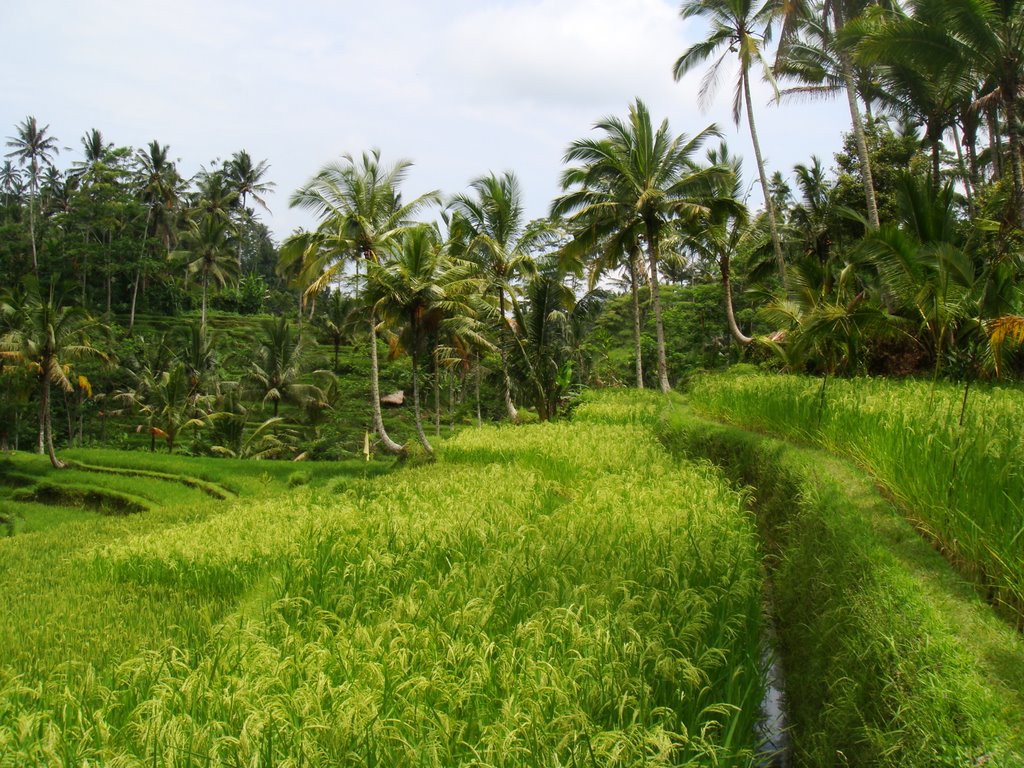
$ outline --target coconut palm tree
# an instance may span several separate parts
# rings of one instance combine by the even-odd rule
[[[380,151],[375,149],[363,153],[359,159],[347,154],[338,162],[328,164],[302,188],[292,195],[289,205],[312,212],[320,221],[320,248],[326,248],[333,261],[326,263],[324,271],[305,291],[311,296],[324,289],[341,270],[346,259],[353,254],[368,265],[379,263],[381,252],[411,226],[413,216],[426,206],[441,201],[438,191],[428,192],[408,202],[403,202],[399,189],[408,174],[411,162],[403,159],[390,166],[380,163]],[[372,308],[369,314],[370,338],[371,388],[374,428],[386,450],[400,455],[404,448],[390,438],[384,428],[380,403],[377,339],[378,319]]]
[[[530,223],[525,217],[522,189],[514,172],[507,171],[500,175],[491,173],[470,181],[471,192],[454,196],[447,207],[454,215],[451,227],[454,235],[464,241],[464,257],[477,265],[477,273],[483,282],[482,293],[496,300],[499,326],[498,341],[505,405],[510,420],[518,422],[518,413],[513,400],[506,352],[516,331],[509,323],[509,314],[515,300],[518,279],[533,272],[532,250],[548,236],[549,228],[545,223]]]
[[[451,265],[445,257],[439,235],[433,227],[422,225],[406,230],[399,242],[393,243],[387,261],[367,264],[367,295],[377,315],[386,323],[397,329],[394,349],[405,349],[411,359],[414,415],[417,437],[428,455],[433,455],[433,449],[424,432],[421,413],[420,398],[419,366],[427,350],[428,339],[437,332],[447,315],[458,313],[461,307],[460,297],[461,289],[470,280],[471,266],[465,263],[458,267]]]
[[[322,312],[317,315],[320,327],[332,343],[333,351],[333,370],[337,374],[339,363],[339,354],[341,345],[352,340],[360,302],[354,297],[348,296],[337,290],[331,293]]]
[[[309,401],[323,402],[324,396],[319,387],[302,382],[302,377],[307,371],[308,347],[303,338],[294,332],[286,318],[281,317],[275,320],[269,320],[262,323],[263,336],[259,341],[260,346],[256,360],[252,362],[245,378],[246,386],[265,403],[272,403],[273,417],[278,417],[280,404],[302,405]]]
[[[140,283],[147,270],[145,254],[151,231],[162,238],[165,250],[170,253],[175,233],[175,216],[178,211],[183,191],[183,182],[173,162],[168,159],[169,147],[154,140],[149,143],[146,150],[137,152],[135,158],[135,181],[140,199],[146,210],[146,216],[141,244],[139,261],[133,282],[129,326],[133,329]]]
[[[207,294],[211,279],[220,286],[224,285],[232,278],[237,278],[237,261],[235,257],[234,244],[235,235],[230,221],[213,213],[206,213],[197,221],[192,222],[183,239],[183,243],[187,250],[180,252],[184,258],[188,272],[202,274],[202,298],[201,325],[206,326]]]
[[[753,67],[760,66],[766,79],[774,85],[774,78],[765,56],[765,47],[770,39],[770,32],[777,5],[773,0],[760,4],[755,0],[685,0],[679,12],[683,19],[702,17],[710,22],[710,32],[704,40],[688,48],[675,63],[672,74],[677,81],[690,71],[722,51],[702,80],[700,96],[705,103],[713,97],[718,81],[720,68],[731,52],[738,56],[739,72],[733,97],[732,116],[737,127],[745,105],[748,126],[752,142],[776,259],[780,275],[784,272],[784,259],[778,227],[753,113],[750,85],[750,72]]]
[[[38,453],[46,452],[54,468],[62,468],[66,465],[57,457],[54,450],[51,417],[51,389],[54,384],[67,393],[74,389],[69,375],[70,361],[87,356],[104,358],[103,353],[91,346],[83,337],[90,320],[82,308],[63,304],[53,285],[45,293],[34,279],[29,281],[27,297],[23,303],[4,302],[0,308],[8,316],[10,329],[3,337],[0,352],[5,358],[22,362],[32,368],[37,374],[39,393],[39,430]]]
[[[29,166],[29,216],[31,251],[34,275],[38,278],[38,262],[35,229],[34,205],[39,192],[42,166],[49,164],[53,156],[58,153],[57,138],[46,135],[50,125],[39,127],[35,116],[28,116],[17,128],[17,136],[8,138],[7,146],[13,148],[6,156],[10,158],[16,158],[22,166]]]
[[[812,7],[799,2],[790,4],[791,9],[784,25],[783,43],[778,52],[775,67],[776,73],[801,81],[800,86],[783,90],[780,95],[828,97],[844,91],[847,97],[864,190],[869,229],[877,229],[879,225],[877,202],[866,135],[858,101],[858,95],[870,111],[871,100],[881,94],[873,80],[870,68],[856,65],[849,50],[838,42],[838,34],[843,30],[845,22],[859,15],[867,5],[861,0],[836,1],[820,3]],[[786,26],[795,31],[786,35]]]
[[[585,218],[610,216],[616,218],[623,230],[640,227],[646,244],[649,266],[649,277],[656,328],[659,386],[664,393],[670,389],[659,286],[660,243],[667,227],[673,220],[692,220],[707,213],[715,196],[722,169],[702,167],[695,161],[695,155],[707,138],[719,135],[715,126],[710,126],[692,138],[672,134],[666,119],[655,130],[647,106],[638,98],[630,108],[627,121],[613,116],[599,121],[594,127],[603,133],[600,138],[574,140],[565,154],[565,163],[580,163],[566,170],[562,177],[563,189],[571,190],[556,200],[552,208],[554,215],[574,214]]]

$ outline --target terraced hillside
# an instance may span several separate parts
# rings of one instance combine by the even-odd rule
[[[23,501],[14,536],[0,540],[0,576],[6,621],[0,632],[0,765],[446,765],[513,766],[654,765],[800,765],[943,766],[1024,764],[1024,644],[1012,625],[963,580],[863,471],[820,450],[804,448],[700,417],[681,399],[624,390],[590,394],[569,423],[465,430],[442,444],[437,463],[404,466],[378,478],[385,465],[233,462],[111,452],[69,452],[78,466],[57,478],[21,455],[5,464],[8,497],[44,483],[74,487],[96,484],[146,503],[146,510],[126,515],[85,508],[43,512],[36,501]],[[761,707],[769,681],[764,652],[769,645],[782,663],[788,738],[766,731]],[[770,755],[767,739],[792,746],[785,756]]]

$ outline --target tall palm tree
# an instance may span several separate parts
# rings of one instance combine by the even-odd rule
[[[638,221],[620,222],[612,209],[590,207],[577,212],[569,222],[573,232],[573,238],[565,248],[571,258],[585,258],[589,261],[588,278],[588,289],[594,290],[602,278],[609,273],[621,269],[625,271],[630,290],[633,325],[634,359],[636,386],[639,390],[644,388],[644,372],[642,350],[642,319],[639,293],[641,284],[647,284],[642,258],[643,228]],[[554,210],[559,210],[561,201],[556,201]]]
[[[275,183],[264,180],[270,168],[269,163],[265,160],[254,163],[252,158],[246,150],[241,150],[233,154],[225,164],[225,169],[228,181],[232,184],[239,197],[239,205],[244,211],[249,197],[261,208],[270,212],[263,196],[274,189]]]
[[[504,400],[509,418],[514,422],[518,421],[518,413],[513,400],[508,369],[507,348],[515,331],[509,324],[509,314],[515,300],[517,279],[533,271],[532,251],[549,233],[546,225],[529,223],[525,217],[522,189],[514,172],[507,171],[500,175],[492,173],[470,181],[471,192],[454,196],[447,206],[453,213],[452,228],[454,236],[464,238],[464,257],[477,264],[477,272],[483,283],[483,294],[496,298],[499,324],[498,344],[502,371]]]
[[[846,22],[860,14],[867,5],[861,0],[830,1],[812,6],[799,2],[789,4],[791,9],[784,25],[783,44],[778,52],[775,68],[782,75],[801,81],[802,85],[782,91],[782,95],[817,96],[831,96],[843,91],[847,97],[864,190],[869,230],[879,227],[877,201],[866,135],[858,101],[858,95],[869,109],[872,97],[880,94],[872,80],[870,68],[856,65],[847,47],[839,43],[838,37]],[[787,34],[786,26],[793,31]]]
[[[412,372],[414,420],[418,439],[429,456],[433,454],[433,449],[424,432],[420,404],[419,365],[427,351],[428,339],[435,334],[447,315],[458,313],[460,288],[469,280],[470,266],[453,267],[444,256],[441,242],[435,229],[425,224],[407,230],[399,243],[393,243],[389,260],[368,264],[367,293],[378,316],[398,329],[396,344],[410,355]]]
[[[1020,131],[1020,122],[1022,118],[1021,98],[1024,91],[1024,0],[965,0],[944,4],[948,20],[947,28],[956,31],[956,37],[966,47],[965,55],[986,85],[974,106],[976,110],[997,104],[1003,105],[1008,140],[1012,190],[1015,203],[1015,225],[1024,227],[1024,148]]]
[[[10,330],[4,335],[0,350],[5,358],[21,361],[36,371],[39,390],[39,432],[38,451],[47,453],[54,468],[62,468],[66,465],[56,456],[53,444],[51,409],[51,387],[55,384],[67,393],[74,388],[68,374],[70,360],[88,356],[103,358],[103,354],[84,339],[84,331],[89,321],[85,311],[79,307],[63,305],[52,284],[47,293],[43,292],[37,281],[31,279],[26,302],[15,305],[5,302],[0,308],[6,314],[17,313],[17,317],[10,317]]]
[[[661,239],[672,220],[690,220],[708,213],[722,169],[701,167],[693,157],[709,137],[718,135],[717,129],[711,125],[692,138],[672,134],[666,119],[655,130],[647,106],[638,98],[630,108],[628,120],[608,116],[594,125],[603,135],[596,139],[580,139],[572,142],[565,155],[565,162],[580,164],[566,170],[562,177],[562,189],[572,189],[554,202],[552,214],[611,215],[618,219],[625,230],[638,225],[642,230],[648,254],[650,287],[656,327],[659,386],[664,393],[670,390],[658,275]]]
[[[703,79],[700,91],[701,99],[706,103],[714,94],[718,81],[720,68],[729,54],[734,52],[738,56],[739,72],[733,97],[732,116],[737,127],[745,105],[747,119],[769,224],[776,261],[781,276],[784,269],[784,259],[777,222],[754,118],[750,87],[750,71],[755,66],[760,66],[766,79],[774,84],[774,78],[765,56],[765,47],[770,39],[770,32],[777,5],[774,0],[767,0],[762,5],[755,0],[685,0],[680,11],[682,18],[704,17],[710,22],[710,31],[707,38],[685,50],[674,65],[673,74],[677,81],[694,68],[721,52]]]
[[[29,215],[31,250],[34,274],[38,278],[38,262],[35,229],[34,204],[39,192],[40,174],[42,166],[50,163],[53,156],[58,153],[57,138],[46,135],[50,125],[39,127],[35,116],[28,116],[17,128],[17,136],[8,138],[7,146],[13,148],[6,156],[10,158],[16,158],[22,166],[29,166]]]
[[[390,166],[380,163],[380,151],[376,149],[363,153],[358,160],[348,153],[338,162],[328,164],[302,188],[292,195],[289,205],[310,211],[320,220],[321,244],[325,244],[334,262],[325,265],[324,273],[307,288],[307,293],[316,294],[333,280],[351,253],[367,264],[379,263],[382,250],[399,237],[411,224],[413,216],[427,205],[439,202],[441,196],[435,191],[426,193],[407,203],[403,201],[399,189],[408,174],[411,162],[403,159]],[[404,448],[389,437],[384,427],[380,402],[377,340],[378,318],[371,307],[369,319],[371,374],[371,397],[375,430],[386,450],[400,455]]]
[[[206,213],[197,222],[193,221],[184,237],[184,244],[188,250],[182,251],[189,273],[200,273],[202,277],[202,300],[201,323],[205,328],[206,322],[208,288],[211,279],[219,285],[224,286],[230,278],[237,277],[237,262],[234,251],[234,234],[231,222],[212,213]]]
[[[183,182],[173,162],[168,159],[169,147],[154,140],[149,143],[146,150],[137,152],[135,158],[135,172],[139,198],[146,209],[146,216],[140,248],[139,262],[133,282],[129,326],[130,330],[134,325],[140,281],[146,273],[145,253],[151,232],[162,237],[165,249],[169,254],[175,234],[175,215],[178,210],[183,190]]]

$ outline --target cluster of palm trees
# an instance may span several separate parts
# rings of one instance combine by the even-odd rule
[[[427,454],[434,453],[422,420],[421,368],[427,360],[434,373],[435,399],[442,369],[454,372],[464,387],[473,380],[480,417],[480,380],[486,361],[496,361],[504,409],[512,421],[520,419],[515,397],[520,394],[535,406],[541,420],[554,417],[573,379],[573,366],[580,353],[581,330],[597,305],[593,296],[579,297],[565,286],[566,269],[555,246],[562,231],[551,221],[526,221],[520,185],[514,173],[489,174],[471,181],[469,191],[444,201],[439,191],[429,192],[409,201],[403,200],[400,189],[411,165],[406,159],[387,165],[375,150],[329,164],[292,196],[291,205],[313,212],[319,224],[315,231],[296,233],[282,245],[282,256],[310,299],[335,285],[330,307],[345,305],[348,317],[364,324],[370,359],[370,393],[375,434],[384,450],[401,455],[407,449],[389,436],[383,421],[379,382],[379,337],[386,338],[391,354],[408,353],[411,365],[412,400],[417,438]],[[416,220],[432,206],[442,208],[435,222]]]
[[[214,454],[244,458],[272,458],[298,455],[302,439],[315,436],[321,412],[330,408],[334,394],[332,372],[316,370],[311,342],[297,333],[288,318],[266,319],[254,341],[257,347],[233,363],[240,374],[235,381],[224,380],[215,334],[198,322],[151,337],[136,336],[120,358],[94,342],[110,334],[111,328],[89,317],[81,307],[68,302],[56,285],[41,286],[33,277],[27,279],[23,288],[7,292],[0,302],[0,378],[5,386],[0,405],[0,444],[6,450],[17,437],[19,415],[29,402],[15,403],[11,396],[25,380],[38,397],[38,452],[48,454],[55,469],[64,466],[54,449],[52,393],[55,388],[65,395],[69,444],[75,439],[69,396],[103,399],[100,415],[149,434],[151,451],[159,438],[172,453],[179,437],[199,428],[206,428],[208,449]],[[97,377],[106,381],[106,393],[96,392],[78,362],[90,358],[99,364]],[[272,410],[271,418],[260,418],[253,405]],[[293,408],[287,419],[279,413],[282,403]]]
[[[18,283],[27,273],[44,282],[52,278],[81,285],[79,305],[110,314],[115,307],[127,313],[129,327],[133,327],[140,295],[156,286],[149,304],[152,311],[166,312],[188,295],[189,277],[198,275],[204,323],[210,285],[222,287],[236,282],[244,262],[270,241],[269,232],[259,221],[254,208],[266,208],[263,195],[275,185],[267,180],[268,162],[255,161],[244,149],[201,170],[192,180],[183,179],[169,153],[169,147],[153,140],[143,151],[108,143],[99,130],[92,129],[81,138],[82,158],[62,172],[54,164],[60,146],[48,127],[31,116],[21,122],[6,143],[9,150],[0,172],[0,227],[6,236],[0,250],[0,275],[7,286]]]
[[[1020,98],[1024,79],[1024,8],[1018,0],[913,0],[903,5],[845,0],[823,3],[738,0],[686,0],[680,14],[709,21],[709,35],[682,53],[673,70],[676,80],[710,60],[701,95],[712,96],[721,68],[735,57],[737,74],[732,113],[737,124],[745,110],[764,199],[764,214],[740,226],[725,226],[721,277],[729,295],[729,252],[740,258],[763,303],[761,317],[775,332],[762,338],[792,368],[844,372],[863,371],[880,348],[898,348],[903,358],[918,352],[939,372],[973,375],[996,368],[1004,341],[1024,339],[1020,288],[1021,226],[1024,221]],[[837,180],[829,180],[818,158],[795,168],[797,199],[779,174],[769,175],[763,160],[750,95],[750,77],[757,68],[781,98],[830,97],[844,92],[850,107],[851,133]],[[772,284],[760,231],[769,235],[779,278]],[[778,35],[773,62],[768,44]],[[862,189],[859,200],[850,193],[855,185]],[[734,334],[745,345],[751,337]],[[896,365],[890,356],[883,371]]]
[[[254,215],[268,189],[267,166],[242,151],[185,182],[157,141],[141,152],[109,145],[97,130],[82,138],[84,158],[64,174],[53,169],[57,141],[31,116],[18,126],[0,176],[0,263],[10,286],[23,276],[72,278],[81,288],[80,307],[125,307],[129,330],[147,284],[194,282],[202,299],[196,333],[205,334],[211,290],[232,284],[255,252],[298,300],[296,329],[280,319],[266,327],[263,351],[236,390],[205,386],[196,361],[179,358],[145,369],[121,396],[172,449],[176,435],[217,413],[226,455],[264,455],[289,442],[279,405],[326,404],[331,385],[304,366],[308,317],[332,347],[335,371],[343,343],[367,344],[372,428],[383,450],[402,454],[408,448],[389,436],[381,410],[380,353],[408,356],[416,437],[428,455],[434,451],[423,422],[425,380],[433,386],[437,419],[441,380],[475,394],[478,419],[484,379],[505,417],[516,423],[527,405],[543,420],[557,416],[571,387],[589,383],[586,343],[615,275],[624,275],[631,307],[635,385],[654,380],[663,392],[684,372],[668,368],[675,340],[666,330],[663,280],[669,274],[720,281],[726,328],[740,349],[755,357],[774,354],[786,368],[830,373],[924,371],[970,377],[1005,370],[1004,346],[1024,341],[1024,301],[1020,286],[1024,214],[1021,93],[1024,88],[1024,11],[1019,0],[912,0],[904,4],[833,1],[685,0],[680,15],[708,21],[708,35],[681,53],[672,70],[676,80],[706,65],[701,97],[710,98],[724,66],[736,66],[731,118],[748,121],[763,209],[751,212],[743,198],[742,167],[711,124],[691,135],[675,133],[639,99],[567,146],[561,192],[545,219],[527,220],[519,181],[512,172],[479,176],[461,194],[402,197],[410,162],[384,163],[377,149],[327,164],[290,201],[315,216],[316,228],[294,233],[277,252]],[[760,72],[781,99],[846,95],[852,125],[833,175],[817,157],[792,169],[790,180],[766,167],[755,120],[751,78]],[[70,387],[69,369],[48,356],[41,332],[75,337],[85,314],[45,300],[39,288],[5,303],[4,377],[21,360],[39,377],[40,446],[53,442],[48,416],[49,386]],[[273,416],[252,430],[242,397],[261,401]],[[657,377],[645,371],[644,349],[652,335]],[[95,354],[88,345],[65,342],[67,354]],[[734,295],[747,311],[734,312]]]

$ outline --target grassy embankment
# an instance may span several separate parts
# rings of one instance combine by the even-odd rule
[[[591,765],[750,764],[759,701],[760,561],[753,519],[710,468],[677,464],[656,441],[651,427],[657,400],[633,397],[628,403],[584,405],[573,424],[467,430],[445,443],[438,463],[374,479],[310,484],[278,495],[261,491],[261,476],[231,481],[239,501],[205,499],[190,508],[72,521],[0,542],[11,631],[4,635],[0,695],[0,753],[15,764],[222,765]],[[15,573],[29,561],[57,563],[49,578],[26,581]],[[202,463],[207,480],[229,485],[226,462]],[[40,620],[39,597],[48,620],[28,637],[21,632]]]
[[[822,452],[803,448],[699,418],[687,410],[675,409],[662,426],[662,441],[674,451],[715,462],[734,483],[751,489],[770,566],[769,577],[797,766],[909,766],[1024,765],[1024,643],[908,524],[862,472]],[[704,384],[697,397],[703,403],[709,388],[718,382]]]
[[[986,598],[1024,630],[1024,443],[1021,438],[1024,415],[1024,392],[1018,388],[972,387],[964,408],[964,389],[940,383],[870,379],[830,380],[822,398],[821,381],[799,376],[743,375],[706,377],[697,381],[691,392],[691,404],[703,413],[744,426],[814,443],[852,459],[866,469],[895,497],[915,525],[937,544],[953,564],[982,588]]]

